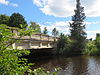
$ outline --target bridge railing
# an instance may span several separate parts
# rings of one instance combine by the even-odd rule
[[[35,39],[43,41],[54,41],[54,37],[48,36],[50,35],[38,34],[33,34],[31,37],[31,39]]]
[[[57,38],[55,38],[51,36],[39,33],[31,35],[32,36],[24,36],[21,38],[19,38],[18,33],[15,29],[14,31],[12,30],[13,33],[16,33],[16,36],[11,37],[18,40],[22,40],[21,41],[20,43],[15,43],[11,46],[14,48],[21,49],[26,49],[39,48],[53,48],[55,44],[53,43],[59,39]]]

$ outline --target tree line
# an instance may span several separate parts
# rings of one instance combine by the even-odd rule
[[[60,35],[60,40],[58,40],[57,47],[57,53],[63,55],[74,55],[74,54],[76,55],[81,54],[96,55],[100,55],[100,33],[97,33],[96,38],[96,39],[92,41],[93,40],[88,40],[87,37],[87,35],[85,31],[85,26],[84,21],[86,17],[84,11],[84,7],[81,6],[80,0],[77,0],[76,9],[74,11],[75,13],[72,17],[72,23],[69,23],[70,27],[70,35],[67,35],[67,36],[63,34]]]
[[[76,53],[80,52],[83,53],[87,53],[87,52],[91,50],[89,49],[90,50],[86,49],[86,48],[90,48],[86,46],[91,44],[89,43],[95,44],[93,45],[98,45],[93,43],[94,42],[87,42],[90,44],[87,44],[86,33],[84,32],[85,26],[83,23],[85,18],[85,17],[84,13],[83,16],[81,11],[80,15],[83,17],[80,17],[80,19],[76,16],[78,16],[77,14],[79,10],[77,10],[77,13],[72,17],[72,21],[74,22],[68,24],[70,24],[70,35],[64,35],[63,33],[59,33],[59,32],[55,27],[52,31],[52,35],[55,37],[59,37],[59,39],[57,43],[57,54],[66,54],[64,55],[69,54],[71,54],[76,52]],[[29,28],[28,27],[27,21],[26,21],[24,16],[19,13],[14,13],[10,16],[9,16],[2,14],[0,16],[0,24],[4,24],[11,27],[16,27],[21,29],[25,28],[26,30],[28,29],[34,30],[36,32],[34,33],[39,33],[48,34],[49,31],[48,31],[46,27],[45,26],[42,33],[41,31],[41,27],[38,23],[34,22],[30,22],[29,26],[31,27]],[[97,39],[99,43],[99,39],[98,39],[99,37],[96,37],[96,42],[94,43],[97,43]],[[81,20],[77,22],[77,19]],[[96,35],[98,36],[100,34]],[[83,12],[83,7],[82,10]]]
[[[48,31],[46,27],[45,26],[43,32],[41,32],[41,30],[40,25],[35,22],[30,22],[30,26],[28,25],[26,20],[25,20],[24,16],[18,13],[14,13],[10,16],[4,15],[0,15],[0,75],[23,75],[27,72],[30,75],[56,75],[58,71],[57,69],[55,72],[51,73],[41,68],[33,70],[33,72],[30,68],[30,65],[33,65],[31,64],[27,64],[27,61],[28,60],[19,58],[21,56],[24,54],[29,54],[30,52],[26,50],[23,50],[13,49],[10,45],[17,41],[16,40],[11,38],[12,37],[16,34],[12,33],[11,34],[11,30],[8,26],[12,27],[12,28],[14,27],[18,28],[18,30],[20,38],[26,35],[31,35],[33,33],[41,33],[48,34],[49,31]],[[77,54],[94,55],[100,55],[100,33],[97,33],[96,36],[95,40],[89,39],[87,39],[87,35],[85,31],[85,26],[84,21],[86,17],[84,11],[84,7],[80,6],[80,4],[79,0],[76,1],[78,1],[76,7],[75,11],[75,15],[72,16],[72,23],[68,23],[70,24],[70,35],[66,35],[62,33],[60,35],[59,33],[57,29],[55,27],[52,31],[52,35],[55,37],[57,37],[59,35],[59,40],[55,42],[57,46],[56,49],[56,54],[61,55],[72,55]]]
[[[26,23],[28,22],[26,21],[24,16],[19,13],[14,13],[10,16],[6,16],[8,15],[2,14],[0,16],[0,24],[4,24],[11,27],[16,27],[21,29],[25,28],[28,29],[28,24],[31,28],[31,29],[35,30],[36,33],[39,33],[48,34],[49,31],[48,31],[46,27],[45,26],[42,33],[41,28],[41,27],[38,23],[34,22],[30,22],[30,24]],[[60,33],[58,31],[55,27],[52,31],[52,35],[55,37]]]
[[[83,53],[89,55],[100,55],[100,33],[98,33],[97,32],[96,37],[94,40],[90,39],[87,40],[86,47]]]
[[[16,42],[20,42],[18,40],[11,38],[17,34],[11,32],[12,29],[16,29],[18,31],[19,35],[19,39],[24,36],[31,35],[31,34],[39,32],[39,33],[41,32],[40,29],[40,25],[34,22],[29,23],[32,25],[28,26],[27,22],[23,16],[21,14],[17,13],[14,13],[10,16],[4,15],[0,15],[0,75],[26,75],[24,74],[31,75],[56,75],[58,73],[58,69],[56,68],[55,72],[52,72],[52,73],[43,69],[44,68],[40,68],[32,70],[31,71],[30,66],[34,65],[30,63],[28,63],[27,59],[23,58],[19,58],[24,55],[29,55],[30,51],[29,50],[25,50],[13,49],[11,45]]]

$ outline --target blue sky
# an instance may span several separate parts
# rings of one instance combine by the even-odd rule
[[[66,33],[64,34],[69,34],[69,23],[71,20],[71,16],[74,15],[75,4],[76,4],[75,0],[0,0],[0,14],[5,14],[10,16],[12,13],[16,12],[22,14],[24,16],[28,23],[31,21],[32,21],[36,22],[40,24],[42,29],[42,31],[45,26],[46,26],[49,31],[50,31],[50,33],[55,26],[60,32]],[[89,38],[93,38],[94,40],[96,32],[97,33],[100,33],[100,8],[99,10],[100,6],[100,0],[81,0],[82,7],[83,5],[85,9],[86,10],[84,10],[86,14],[87,17],[85,21],[86,27],[86,31],[88,35],[87,37]]]

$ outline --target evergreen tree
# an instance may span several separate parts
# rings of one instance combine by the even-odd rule
[[[75,15],[72,16],[72,23],[70,23],[70,30],[71,36],[70,37],[74,42],[72,46],[72,50],[75,51],[81,51],[85,48],[86,34],[84,30],[85,28],[84,20],[86,17],[84,11],[84,7],[81,6],[80,1],[81,0],[77,0],[76,9],[75,11],[74,9]]]
[[[57,36],[59,33],[55,27],[52,31],[52,35],[55,37],[57,37]]]
[[[59,33],[55,27],[52,31],[52,35],[54,36],[54,42],[56,42],[56,37],[57,37]]]
[[[26,28],[27,27],[27,23],[24,18],[23,15],[22,15],[18,13],[13,13],[10,17],[9,22],[9,26],[14,27],[22,28]]]
[[[47,34],[48,32],[47,28],[45,27],[43,31],[43,34]]]

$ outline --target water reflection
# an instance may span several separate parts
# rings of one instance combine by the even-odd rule
[[[36,63],[34,67],[33,65],[33,69],[38,67],[42,67],[46,69],[47,70],[53,71],[55,67],[61,67],[62,68],[59,73],[59,75],[100,75],[100,57],[97,56],[97,57],[90,56],[92,57],[88,56],[75,56],[73,57],[59,57],[51,59],[45,60],[41,60],[37,62],[34,63]]]

